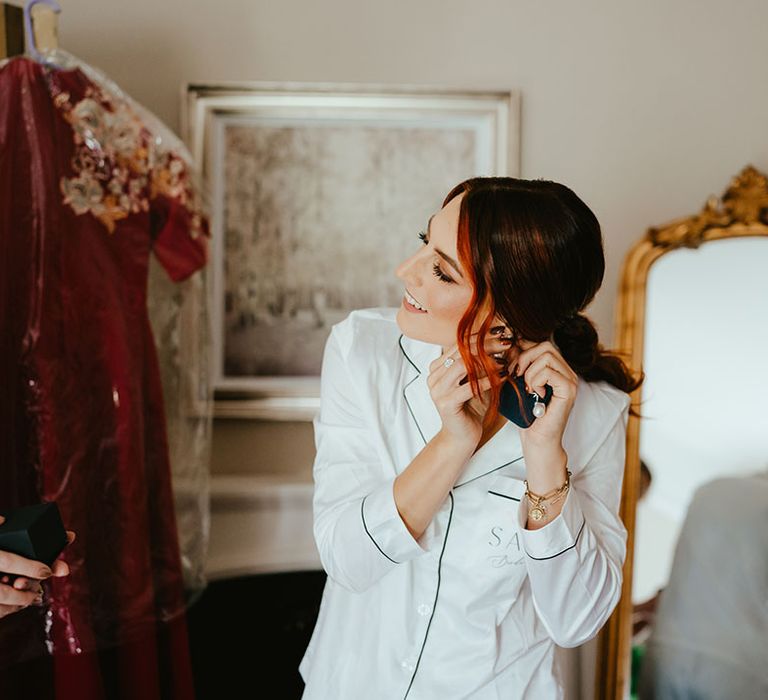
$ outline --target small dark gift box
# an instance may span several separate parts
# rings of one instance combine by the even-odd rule
[[[553,394],[553,389],[549,384],[545,384],[545,395],[537,400],[532,393],[525,390],[526,382],[523,376],[509,378],[504,382],[500,391],[499,405],[498,407],[499,413],[522,428],[529,428],[537,418],[533,412],[533,406],[540,400],[545,406],[549,404]]]
[[[30,559],[42,562],[50,567],[67,544],[67,535],[56,502],[50,502],[16,509],[0,513],[5,517],[5,522],[0,525],[0,549]]]

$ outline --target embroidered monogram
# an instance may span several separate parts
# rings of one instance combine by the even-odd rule
[[[490,532],[491,538],[487,541],[491,547],[498,548],[504,553],[495,554],[487,557],[487,560],[492,567],[497,568],[510,565],[518,565],[522,564],[524,556],[521,554],[521,550],[518,532],[514,532],[512,536],[508,538],[504,535],[504,528],[498,525],[491,527]]]

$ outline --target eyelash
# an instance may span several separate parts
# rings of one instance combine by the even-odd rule
[[[437,263],[433,263],[433,271],[436,277],[443,281],[447,283],[451,283],[454,281],[452,279],[444,274]],[[425,245],[427,245],[426,234],[423,230],[417,235]]]

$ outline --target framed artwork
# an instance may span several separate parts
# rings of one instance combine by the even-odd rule
[[[184,88],[183,134],[202,172],[211,201],[212,250],[211,254],[212,376],[216,416],[310,421],[319,407],[319,376],[324,346],[331,326],[357,308],[400,305],[402,285],[393,270],[421,244],[417,237],[452,186],[471,176],[519,175],[520,99],[516,91],[475,91],[433,87],[259,82],[246,84],[188,85]]]

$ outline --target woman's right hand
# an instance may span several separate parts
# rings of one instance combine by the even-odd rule
[[[479,386],[482,395],[476,397],[469,382],[460,383],[467,375],[466,366],[458,350],[459,345],[455,344],[430,364],[430,373],[427,381],[432,399],[442,420],[442,432],[459,444],[470,444],[474,448],[479,442],[482,436],[482,421],[488,409],[487,394],[492,382],[488,376],[480,377]],[[510,361],[511,342],[499,336],[489,335],[484,342],[485,351],[491,355],[503,353],[503,357],[495,361],[506,371]],[[444,362],[448,356],[455,360],[449,367],[445,367]]]

